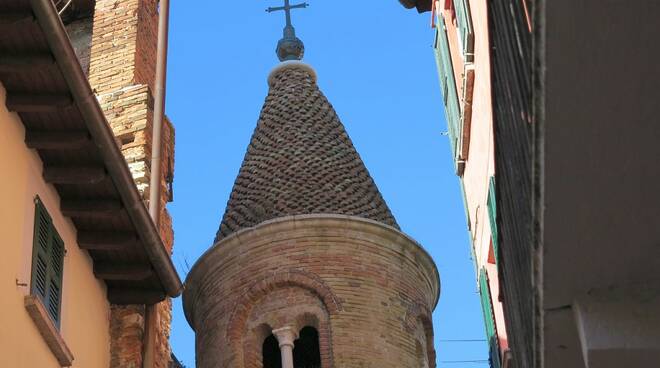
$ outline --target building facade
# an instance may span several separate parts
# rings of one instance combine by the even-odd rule
[[[417,243],[401,231],[333,108],[318,87],[314,69],[300,60],[304,49],[289,24],[278,47],[278,54],[283,62],[274,68],[268,79],[270,89],[231,195],[214,244],[197,262],[188,275],[184,295],[184,308],[188,321],[196,333],[197,367],[280,367],[284,368],[305,367],[436,367],[431,314],[439,298],[440,284],[438,272],[429,254]]]
[[[174,137],[172,125],[166,120],[162,145],[160,189],[161,210],[157,222],[152,220],[146,206],[149,197],[157,34],[158,10],[156,1],[31,1],[13,0],[0,3],[0,90],[2,98],[0,109],[2,152],[0,167],[6,178],[0,186],[3,205],[0,214],[1,235],[9,256],[3,258],[3,310],[2,365],[16,367],[169,367],[171,357],[168,340],[171,314],[168,297],[177,297],[183,287],[170,260],[173,237],[170,218],[165,207],[171,196]]]
[[[491,367],[506,366],[510,356],[504,310],[500,295],[500,275],[498,269],[499,264],[496,188],[497,178],[495,160],[494,117],[493,106],[491,44],[489,28],[489,1],[450,0],[446,1],[435,1],[432,5],[435,33],[434,48],[444,103],[444,108],[448,129],[447,134],[456,173],[463,196],[478,289],[481,297],[486,333],[489,346]]]
[[[463,198],[478,291],[480,295],[491,367],[513,366],[510,340],[522,339],[522,336],[508,336],[511,321],[516,323],[527,318],[512,314],[505,306],[510,303],[516,305],[531,303],[531,295],[524,299],[504,297],[506,282],[518,283],[517,274],[509,272],[509,281],[502,276],[509,270],[502,259],[502,237],[520,236],[521,232],[507,232],[503,235],[501,212],[498,208],[498,182],[500,171],[506,172],[501,179],[507,182],[519,174],[511,172],[511,166],[498,159],[510,147],[498,146],[498,129],[502,130],[511,119],[529,119],[529,110],[523,109],[529,106],[529,78],[515,80],[518,84],[505,85],[499,79],[511,81],[510,70],[515,67],[522,69],[526,58],[516,63],[518,55],[511,47],[522,38],[521,47],[530,47],[531,27],[527,1],[448,0],[444,1],[419,0],[401,2],[408,8],[415,8],[420,12],[431,11],[433,27],[435,31],[434,52],[439,76],[451,155]],[[516,223],[514,228],[525,228],[521,218],[506,218]],[[507,14],[507,8],[516,12],[515,23]],[[518,117],[516,109],[525,110]]]
[[[660,133],[656,120],[658,112],[656,82],[660,80],[654,61],[658,55],[658,47],[649,47],[657,39],[660,4],[643,1],[617,2],[597,1],[496,0],[466,2],[475,21],[476,8],[484,8],[483,29],[489,40],[492,121],[494,172],[494,220],[491,228],[500,286],[498,299],[502,302],[511,360],[503,362],[514,367],[648,367],[660,360],[660,284],[657,277],[660,259],[657,222],[660,217],[657,186],[659,148],[655,142]],[[445,104],[452,137],[456,140],[450,121],[469,109]],[[458,6],[459,1],[436,2],[436,11],[449,18],[442,6]],[[440,63],[441,80],[450,74],[446,57]],[[425,10],[423,0],[403,4]],[[471,134],[484,127],[478,124],[473,113]],[[455,62],[450,40],[449,51],[440,53]],[[471,147],[463,176],[467,172],[473,153]],[[452,28],[442,23],[443,30],[451,38]],[[452,97],[442,80],[445,99]],[[461,159],[453,145],[451,154]],[[475,35],[475,61],[477,51],[477,31]],[[472,104],[479,98],[475,89]],[[460,49],[469,43],[457,43]],[[475,86],[480,77],[475,72]]]

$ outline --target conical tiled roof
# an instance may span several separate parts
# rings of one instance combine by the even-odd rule
[[[216,242],[236,231],[257,225],[261,222],[284,216],[308,214],[342,214],[372,219],[399,229],[397,223],[347,134],[334,109],[318,87],[312,70],[304,64],[294,63],[273,72],[270,79],[270,89],[231,195],[221,224],[216,237]]]

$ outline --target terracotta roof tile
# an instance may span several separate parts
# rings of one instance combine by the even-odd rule
[[[346,132],[334,109],[319,89],[310,73],[302,68],[286,68],[276,72],[271,81],[271,87],[232,192],[221,224],[216,237],[216,242],[236,231],[257,225],[261,222],[284,216],[307,214],[342,214],[372,219],[399,229],[397,223]]]

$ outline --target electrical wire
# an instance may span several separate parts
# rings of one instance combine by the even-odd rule
[[[441,361],[441,363],[448,364],[467,363],[489,363],[489,360],[487,359],[483,360],[464,360],[446,361]]]

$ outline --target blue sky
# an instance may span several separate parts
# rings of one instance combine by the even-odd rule
[[[317,70],[319,85],[336,109],[355,145],[403,230],[417,240],[432,254],[441,274],[442,290],[439,304],[434,314],[438,368],[486,367],[485,364],[450,364],[443,361],[487,359],[487,343],[447,342],[456,339],[484,339],[484,329],[469,248],[466,221],[457,178],[454,174],[447,137],[443,136],[446,127],[432,49],[433,31],[429,26],[430,15],[407,11],[395,0],[371,1],[332,0],[328,1],[309,0],[310,8],[294,11],[293,18],[298,35],[307,45],[305,60]],[[199,256],[211,245],[267,92],[266,76],[278,62],[274,50],[284,25],[283,13],[266,14],[265,7],[282,5],[282,0],[173,2],[171,10],[167,113],[176,126],[175,202],[168,206],[174,218],[175,236],[174,262],[183,278]],[[176,354],[188,367],[194,367],[194,334],[186,322],[179,299],[174,301],[174,317],[171,341]]]

